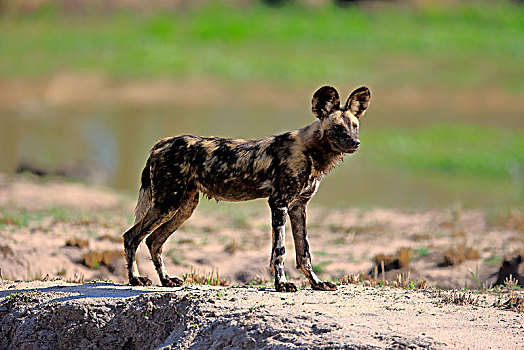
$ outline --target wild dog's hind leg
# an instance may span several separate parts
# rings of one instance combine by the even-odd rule
[[[337,290],[336,285],[330,282],[323,282],[317,277],[312,268],[311,261],[311,257],[306,227],[306,207],[310,197],[299,197],[290,204],[289,208],[289,212],[296,253],[296,259],[297,269],[300,269],[308,279],[313,289],[328,291]]]
[[[169,220],[170,216],[173,215],[172,211],[161,210],[155,207],[150,207],[142,219],[137,221],[130,229],[123,234],[124,242],[125,255],[127,266],[129,281],[130,285],[151,285],[151,280],[146,277],[140,277],[135,258],[136,251],[142,240],[160,225]]]
[[[287,281],[284,271],[285,249],[285,226],[287,210],[287,205],[271,199],[269,201],[272,217],[272,251],[270,265],[273,271],[275,282],[275,287],[278,292],[294,292],[298,290],[293,283]]]
[[[182,286],[183,282],[182,280],[176,277],[170,277],[167,272],[162,259],[162,246],[168,238],[173,233],[191,216],[198,204],[199,200],[199,193],[195,191],[189,192],[182,198],[182,202],[179,208],[171,219],[160,226],[150,235],[146,238],[146,244],[150,251],[151,257],[163,286],[168,287]]]

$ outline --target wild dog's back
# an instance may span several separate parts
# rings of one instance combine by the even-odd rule
[[[290,132],[255,140],[232,139],[213,137],[208,138],[186,135],[164,139],[157,142],[151,151],[150,160],[151,164],[150,168],[154,186],[160,186],[164,188],[182,181],[187,185],[194,184],[204,195],[218,200],[237,201],[243,201],[270,196],[273,191],[275,175],[286,168],[285,160],[291,156],[291,150],[296,142],[294,138],[290,137]]]

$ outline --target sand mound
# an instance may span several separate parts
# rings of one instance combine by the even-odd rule
[[[409,291],[400,289],[374,288],[353,285],[343,286],[337,292],[331,293],[302,290],[293,294],[276,293],[273,288],[188,286],[183,288],[137,287],[120,286],[110,283],[91,283],[76,285],[59,282],[33,282],[21,283],[3,282],[0,286],[0,348],[5,349],[236,349],[256,348],[277,349],[439,349],[447,348],[476,349],[520,349],[524,344],[521,314],[503,310],[492,305],[495,297],[488,297],[477,305],[458,305],[444,302],[441,296],[427,290]]]

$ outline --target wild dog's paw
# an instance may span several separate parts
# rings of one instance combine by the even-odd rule
[[[165,279],[163,279],[161,280],[162,286],[167,287],[179,287],[183,285],[184,281],[176,277],[169,277]]]
[[[337,286],[334,284],[330,282],[322,282],[318,284],[312,284],[312,288],[313,290],[328,291],[333,291],[337,290]]]
[[[132,286],[150,286],[152,285],[152,281],[148,278],[139,276],[140,277],[135,277],[131,279],[130,278],[129,284]]]
[[[297,291],[297,287],[293,283],[289,282],[280,282],[282,283],[275,284],[276,291],[279,292],[295,292]]]

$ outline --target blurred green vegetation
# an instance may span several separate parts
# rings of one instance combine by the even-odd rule
[[[349,81],[383,82],[391,85],[424,86],[431,84],[451,86],[497,85],[511,91],[524,91],[524,82],[514,73],[521,70],[524,53],[524,11],[521,5],[504,2],[469,2],[452,6],[435,4],[413,7],[384,4],[371,9],[354,6],[342,9],[332,5],[312,8],[295,5],[274,8],[258,5],[241,7],[215,2],[177,12],[141,13],[122,11],[108,14],[94,13],[63,16],[57,8],[47,6],[33,14],[19,15],[4,15],[0,23],[0,77],[49,75],[62,70],[100,72],[115,77],[142,77],[161,76],[184,77],[213,77],[236,80],[286,81],[296,84],[313,81],[329,81],[334,84]]]
[[[34,13],[18,14],[6,12],[0,15],[0,81],[20,77],[31,82],[65,72],[102,75],[114,82],[165,79],[175,82],[197,79],[225,82],[224,89],[239,83],[237,89],[259,82],[290,91],[312,90],[324,83],[343,87],[367,84],[377,92],[361,131],[362,149],[350,159],[351,165],[341,166],[325,180],[317,196],[323,204],[366,205],[418,205],[425,202],[437,205],[458,201],[485,206],[524,205],[524,135],[521,122],[507,122],[508,118],[518,118],[521,108],[514,103],[524,91],[524,6],[508,1],[468,1],[448,3],[433,2],[415,6],[384,2],[368,6],[337,7],[332,4],[319,7],[292,5],[273,8],[257,3],[247,6],[211,2],[176,11],[147,10],[85,11],[81,13],[64,13],[63,9],[47,4]],[[135,191],[138,175],[143,165],[142,156],[155,138],[185,132],[227,136],[258,137],[301,126],[313,120],[305,104],[309,96],[295,100],[288,109],[273,106],[270,95],[267,106],[232,104],[218,100],[213,107],[174,104],[159,110],[153,103],[139,109],[131,105],[105,106],[94,101],[85,112],[82,106],[69,106],[63,110],[34,98],[30,105],[24,100],[17,106],[0,112],[8,116],[5,130],[20,130],[9,138],[13,151],[3,152],[13,158],[21,155],[38,164],[52,158],[55,166],[80,159],[92,159],[95,164],[103,157],[118,168],[112,176],[111,185]],[[94,121],[111,137],[116,139],[114,156],[109,146],[93,147],[80,128]],[[345,186],[348,178],[360,178],[359,186]],[[26,117],[35,112],[39,118]],[[123,142],[132,137],[133,143]]]
[[[520,129],[511,130],[507,129],[467,124],[438,124],[417,128],[385,128],[369,130],[363,127],[360,134],[361,148],[355,155],[347,157],[343,165],[338,166],[323,182],[314,201],[318,203],[330,203],[342,206],[352,205],[373,207],[377,205],[389,207],[425,208],[450,206],[454,203],[459,203],[467,208],[478,208],[502,210],[524,207],[524,132]]]
[[[511,180],[524,184],[524,175],[522,165],[524,165],[524,133],[520,130],[509,130],[471,125],[438,125],[419,129],[392,129],[372,131],[365,131],[361,137],[362,142],[365,147],[362,151],[366,153],[365,157],[371,157],[379,163],[383,163],[393,166],[420,172],[432,172],[443,175],[452,174],[466,176],[472,181],[476,178],[504,181]]]

